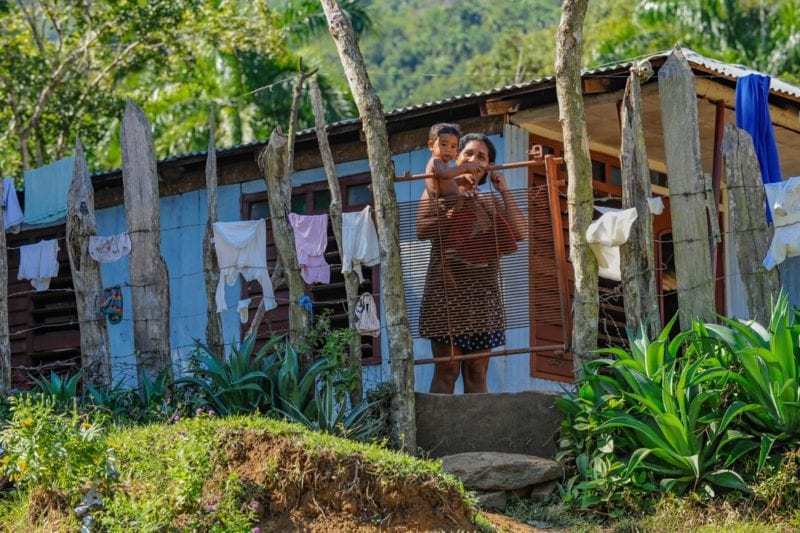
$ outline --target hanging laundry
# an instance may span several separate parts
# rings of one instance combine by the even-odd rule
[[[328,241],[327,227],[328,215],[302,215],[290,212],[288,219],[294,231],[295,246],[298,260],[301,270],[301,275],[306,283],[319,283],[326,284],[330,283],[330,267],[325,258],[325,251]]]
[[[611,208],[595,208],[602,213],[601,217],[591,223],[586,232],[586,239],[598,262],[599,276],[609,280],[621,281],[620,252],[619,247],[629,239],[632,224],[637,220],[637,211],[635,207],[623,210]]]
[[[765,190],[768,204],[774,223],[774,234],[766,256],[763,263],[766,270],[771,270],[786,259],[800,255],[800,177],[793,177],[785,181],[765,184]]]
[[[4,216],[4,229],[13,233],[17,233],[24,217],[22,210],[20,206],[14,181],[12,178],[7,177],[3,179],[3,203],[2,205],[5,210],[3,214]]]
[[[58,275],[59,267],[57,256],[59,250],[58,241],[54,239],[52,240],[44,240],[34,244],[29,245],[25,245],[20,248],[20,260],[18,272],[18,280],[30,280],[32,285],[36,291],[48,290],[51,279]]]
[[[356,329],[360,335],[376,337],[380,335],[380,324],[377,314],[376,305],[373,296],[369,293],[363,293],[358,299],[355,311],[356,323]]]
[[[109,263],[117,261],[123,257],[128,256],[131,250],[131,243],[130,236],[126,233],[122,233],[117,235],[107,236],[100,236],[92,235],[89,239],[89,252],[91,257],[96,261],[100,263]]]
[[[122,320],[123,316],[123,296],[121,286],[114,286],[103,290],[99,307],[100,315],[108,319],[108,322],[113,325],[119,324]]]
[[[50,224],[64,219],[67,209],[67,198],[74,165],[74,157],[68,157],[46,166],[24,172],[25,211],[24,218],[25,224]]]
[[[664,205],[662,197],[658,196],[654,196],[647,199],[649,209],[651,214],[655,216],[663,214],[664,209]]]
[[[782,181],[780,162],[771,119],[768,100],[771,80],[769,76],[757,74],[752,74],[738,78],[736,89],[736,125],[749,133],[752,138],[760,169],[763,183],[777,183]],[[772,221],[770,210],[766,209],[768,223]]]
[[[263,302],[266,310],[271,310],[277,306],[272,285],[267,269],[266,242],[266,225],[264,219],[250,221],[226,222],[218,222],[213,224],[213,237],[221,276],[216,290],[215,301],[218,313],[228,309],[225,299],[225,285],[234,285],[240,274],[247,281],[257,280],[261,284],[263,293]]]
[[[298,304],[306,311],[310,318],[313,322],[313,302],[311,298],[308,294],[303,294],[298,300]]]
[[[358,275],[359,279],[363,284],[362,266],[373,266],[380,263],[380,249],[376,230],[371,215],[371,207],[367,206],[360,212],[342,213],[342,238],[343,242],[342,259],[342,273],[355,271]]]
[[[249,318],[249,307],[252,300],[251,298],[246,298],[248,299],[239,300],[237,306],[237,310],[239,314],[241,324],[246,324]]]

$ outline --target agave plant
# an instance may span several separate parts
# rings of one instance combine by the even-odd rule
[[[318,383],[323,380],[327,374],[336,371],[337,367],[333,362],[325,358],[316,361],[304,371],[301,368],[299,354],[290,344],[286,343],[278,363],[277,372],[271,372],[272,392],[273,405],[279,412],[284,413],[295,411],[309,418],[316,418],[317,405],[314,401]]]
[[[245,339],[239,346],[233,345],[231,352],[226,358],[217,356],[211,353],[208,348],[198,343],[192,358],[196,367],[192,375],[178,379],[175,383],[179,385],[186,385],[196,388],[206,404],[222,415],[239,414],[264,410],[271,404],[271,388],[270,375],[277,364],[274,356],[266,356],[274,347],[274,343],[268,343],[254,354],[256,339],[254,335]]]
[[[109,388],[96,387],[92,385],[86,385],[85,397],[86,401],[94,408],[105,412],[117,420],[129,414],[130,397],[132,392],[124,387],[121,379],[116,384]]]
[[[51,372],[49,379],[42,377],[32,377],[36,387],[42,393],[52,398],[57,406],[61,408],[70,406],[78,400],[78,388],[82,375],[82,371],[79,371],[74,374],[62,378],[56,372]]]

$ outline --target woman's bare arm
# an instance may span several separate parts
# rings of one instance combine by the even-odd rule
[[[514,232],[516,240],[521,241],[525,240],[527,236],[527,219],[525,215],[517,205],[512,193],[510,191],[504,176],[498,173],[494,173],[491,178],[502,199],[502,206],[506,216],[510,223]]]

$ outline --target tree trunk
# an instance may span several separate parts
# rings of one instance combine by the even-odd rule
[[[382,105],[371,84],[363,57],[357,44],[352,26],[336,0],[322,0],[331,35],[335,43],[348,82],[359,112],[366,141],[376,213],[377,227],[381,250],[381,299],[387,323],[384,329],[390,335],[388,340],[394,391],[392,402],[391,417],[394,443],[405,451],[412,454],[416,452],[416,429],[414,399],[414,366],[413,347],[403,289],[403,279],[399,241],[399,218],[394,187],[394,170]]]
[[[168,277],[166,264],[160,252],[160,205],[157,169],[151,127],[144,113],[133,102],[128,102],[123,119],[121,138],[123,162],[122,171],[126,217],[132,245],[129,261],[129,272],[134,314],[134,346],[137,353],[138,376],[140,384],[145,375],[152,379],[162,372],[171,373],[170,340],[170,305]]]
[[[309,314],[299,302],[305,291],[305,284],[301,275],[296,250],[293,230],[288,220],[288,216],[291,211],[291,202],[294,149],[294,138],[296,130],[297,111],[303,83],[305,78],[300,73],[294,86],[290,115],[288,140],[278,129],[273,131],[268,144],[259,157],[259,164],[265,176],[273,236],[280,262],[283,266],[289,291],[290,304],[289,323],[289,340],[295,346],[299,346],[310,326]],[[310,359],[310,354],[305,354],[306,364]]]
[[[260,301],[253,319],[246,333],[245,338],[258,334],[258,331],[261,324],[266,313],[266,310],[263,299]],[[287,282],[283,273],[283,268],[278,257],[270,277],[274,292],[285,287],[286,283]]]
[[[216,107],[212,105],[209,115],[209,135],[208,150],[205,171],[207,202],[207,218],[206,231],[203,243],[203,261],[207,302],[208,307],[207,312],[206,343],[212,354],[221,359],[225,358],[224,347],[220,317],[215,305],[215,293],[220,277],[219,269],[213,239],[213,224],[218,221],[217,208],[217,163],[215,142],[216,130]]]
[[[658,72],[662,125],[667,168],[672,218],[672,233],[678,290],[678,303],[681,328],[688,329],[694,319],[710,322],[715,319],[715,283],[712,271],[711,244],[709,237],[709,220],[716,220],[717,212],[709,213],[714,204],[709,202],[707,184],[702,171],[698,121],[697,100],[693,73],[680,48],[676,48]]]
[[[6,236],[4,219],[5,217],[5,209],[0,208],[0,394],[5,395],[9,394],[12,384],[10,339],[9,330],[8,293],[8,255],[6,245]]]
[[[334,160],[327,136],[324,105],[316,76],[312,76],[309,83],[309,91],[315,119],[316,134],[323,165],[331,195],[329,210],[332,226],[338,249],[343,251],[342,228],[342,197]],[[349,366],[356,376],[356,384],[350,396],[351,402],[354,406],[362,401],[363,390],[362,382],[361,347],[361,338],[356,329],[356,323],[355,310],[359,296],[359,281],[357,273],[352,271],[343,274],[347,301],[348,325],[353,335],[350,345]]]
[[[596,259],[586,241],[586,231],[593,219],[593,197],[591,164],[582,90],[581,68],[583,39],[583,27],[588,0],[565,0],[562,5],[562,15],[556,38],[556,88],[559,107],[559,120],[563,131],[564,153],[568,177],[567,194],[570,247],[570,256],[574,272],[572,350],[575,356],[576,377],[581,371],[581,364],[590,358],[597,346],[598,324],[598,269]]]
[[[80,328],[81,364],[86,382],[96,387],[109,388],[112,382],[109,340],[105,319],[98,311],[98,303],[102,297],[103,289],[99,264],[89,254],[89,238],[97,233],[94,207],[94,194],[82,143],[78,140],[76,144],[74,169],[68,197],[68,209],[66,221],[66,242],[76,299],[77,314]]]
[[[632,68],[626,87],[621,116],[622,207],[626,209],[636,207],[637,219],[632,228],[628,242],[621,246],[621,266],[623,297],[627,326],[637,332],[642,326],[652,340],[660,330],[660,315],[657,296],[653,230],[652,220],[648,200],[651,196],[650,170],[646,150],[642,115],[640,83],[653,74],[649,64]]]
[[[772,302],[776,299],[780,290],[780,283],[777,269],[767,271],[762,264],[772,240],[773,228],[768,225],[764,216],[765,194],[758,162],[750,135],[744,130],[737,128],[733,123],[725,126],[723,152],[729,208],[728,212],[730,232],[729,246],[735,245],[739,268],[746,294],[749,317],[763,324],[767,324],[770,318]]]

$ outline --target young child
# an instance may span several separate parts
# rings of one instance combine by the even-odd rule
[[[455,166],[448,165],[457,158],[459,139],[461,134],[460,130],[456,124],[440,123],[432,126],[429,131],[428,146],[431,151],[431,156],[426,166],[425,174],[433,174],[433,177],[426,178],[425,185],[429,198],[433,199],[442,197],[453,196],[458,193],[458,186],[454,178],[467,174],[477,175],[481,174],[481,167],[478,163],[468,162]]]

